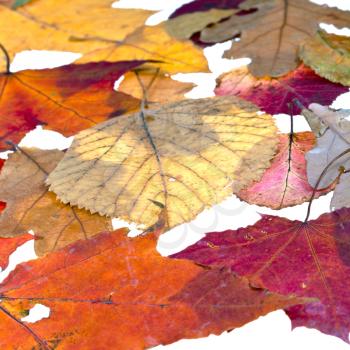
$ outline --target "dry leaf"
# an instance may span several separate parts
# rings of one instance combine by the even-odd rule
[[[16,53],[25,50],[56,50],[71,51],[84,54],[108,45],[102,41],[80,41],[74,39],[88,36],[99,37],[115,41],[122,40],[137,28],[143,25],[146,20],[153,12],[144,10],[116,9],[111,7],[113,0],[77,0],[65,2],[64,6],[56,0],[35,0],[19,8],[15,11],[0,5],[0,43],[8,50],[11,60]]]
[[[12,238],[0,238],[0,269],[3,270],[7,267],[9,260],[11,254],[20,246],[26,242],[34,238],[31,234],[25,234]]]
[[[223,19],[229,17],[237,11],[231,10],[212,9],[208,11],[196,12],[179,16],[175,18],[167,20],[164,24],[166,29],[170,35],[178,39],[188,39],[195,33],[203,29],[208,25],[218,22]]]
[[[172,102],[184,99],[185,94],[193,89],[195,85],[194,83],[181,82],[174,80],[168,75],[158,72],[154,69],[149,69],[144,68],[136,70],[138,71],[139,78],[146,89],[146,97],[148,102],[156,102],[161,103]],[[129,72],[124,75],[124,78],[118,89],[118,91],[132,96],[139,99],[144,99],[144,92],[141,85],[134,72]]]
[[[56,150],[23,149],[10,155],[3,168],[0,175],[0,200],[6,202],[6,207],[0,216],[0,237],[13,237],[27,232],[32,229],[36,233],[35,250],[39,256],[65,246],[79,239],[86,239],[100,232],[111,229],[111,222],[106,218],[96,215],[92,215],[88,212],[62,204],[53,193],[50,193],[44,183],[48,172],[52,171],[63,156],[63,152]]]
[[[314,187],[317,183],[320,176],[325,167],[335,158],[348,149],[350,149],[350,121],[346,117],[350,117],[350,111],[341,111],[337,112],[323,106],[316,104],[311,104],[309,107],[315,117],[319,118],[319,122],[326,128],[317,128],[317,131],[321,130],[321,134],[317,139],[317,146],[306,154],[307,166],[307,172],[309,183]],[[331,207],[337,209],[344,207],[350,207],[350,173],[343,173],[335,189],[331,203]],[[350,169],[350,153],[347,153],[332,164],[319,183],[318,188],[324,188],[334,181],[343,171]],[[315,128],[314,124],[309,123],[311,127]]]
[[[305,64],[312,68],[319,75],[334,82],[340,83],[346,86],[350,86],[350,38],[345,36],[340,36],[326,33],[325,31],[319,31],[313,38],[305,42],[301,47],[299,51],[299,57],[303,60]]]
[[[245,2],[239,6],[258,8],[258,11],[239,16],[234,15],[226,21],[214,25],[202,31],[200,39],[205,42],[219,42],[230,39],[240,33],[240,41],[232,43],[232,48],[225,53],[224,57],[230,58],[249,57],[253,60],[249,68],[252,74],[258,77],[272,76],[277,77],[288,73],[298,66],[298,46],[316,33],[320,23],[324,22],[336,25],[340,27],[348,26],[350,22],[350,12],[341,11],[337,9],[317,5],[305,0],[262,0]]]
[[[106,215],[149,226],[156,224],[163,207],[166,211],[166,226],[171,227],[192,219],[205,208],[221,201],[231,194],[240,190],[255,180],[259,180],[274,154],[277,145],[276,130],[271,115],[258,115],[258,109],[250,103],[235,97],[217,97],[197,100],[185,100],[170,104],[152,108],[141,113],[119,117],[79,133],[63,159],[47,179],[51,190],[55,192],[63,202]]]
[[[163,23],[159,25],[140,28],[128,36],[121,42],[108,41],[104,42],[107,46],[82,57],[76,62],[105,61],[136,60],[152,60],[159,61],[154,66],[164,72],[172,74],[182,72],[203,72],[208,71],[207,61],[201,49],[197,48],[191,41],[183,41],[177,40],[169,35],[165,28]],[[87,42],[94,41],[94,39],[85,41]],[[95,39],[98,41],[104,39]]]
[[[277,309],[313,301],[309,298],[296,298],[292,295],[284,296],[261,289],[252,289],[247,279],[235,277],[228,269],[204,269],[189,261],[174,260],[160,256],[156,251],[156,241],[153,236],[128,239],[122,229],[113,233],[103,233],[90,240],[77,242],[61,250],[36,260],[21,264],[0,286],[0,349],[83,350],[141,350],[163,344],[168,344],[183,338],[197,338],[220,333],[240,326],[260,316]],[[50,308],[50,316],[34,323],[25,322],[20,319],[37,302]]]

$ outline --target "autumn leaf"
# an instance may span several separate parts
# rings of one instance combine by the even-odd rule
[[[320,30],[313,38],[305,42],[301,47],[299,51],[299,57],[319,75],[334,82],[340,83],[346,86],[350,86],[350,38],[345,36],[340,36],[326,33],[325,31]]]
[[[317,145],[306,154],[307,166],[307,174],[309,183],[315,187],[322,188],[329,185],[330,183],[339,178],[338,183],[335,189],[331,202],[331,207],[337,209],[344,207],[350,207],[349,187],[350,185],[350,175],[347,171],[350,165],[349,151],[350,147],[350,121],[346,119],[350,114],[350,111],[334,111],[327,107],[312,103],[309,107],[313,113],[315,118],[318,118],[321,123],[326,128],[317,139]],[[327,166],[327,171],[321,177],[321,175]]]
[[[33,1],[31,0],[0,0],[0,5],[1,5],[16,9],[16,8],[24,5],[30,1]]]
[[[236,11],[225,9],[212,9],[208,11],[203,11],[186,14],[180,16],[172,19],[167,20],[164,24],[166,29],[170,35],[178,39],[189,39],[195,33],[200,31],[210,24],[216,23],[223,19],[231,16]]]
[[[240,34],[240,42],[233,42],[231,49],[225,52],[224,57],[229,58],[249,57],[253,60],[249,67],[250,72],[257,77],[264,77],[268,76],[277,77],[287,74],[298,66],[298,47],[306,40],[312,37],[318,31],[319,23],[324,22],[344,27],[350,23],[350,12],[324,6],[320,6],[304,0],[266,0],[260,1],[250,0],[239,5],[243,9],[255,8],[259,9],[242,16],[234,15],[227,20],[204,29],[201,33],[200,40],[204,42],[221,42]]]
[[[247,67],[242,67],[225,74],[218,78],[215,93],[220,96],[230,95],[237,96],[254,103],[267,113],[274,114],[284,113],[291,114],[291,103],[296,99],[306,106],[312,103],[318,103],[326,105],[330,105],[335,99],[339,95],[348,91],[348,89],[340,84],[333,83],[316,75],[312,70],[301,64],[297,69],[283,77],[277,78],[256,78],[250,74]],[[302,110],[293,104],[293,112],[297,114]]]
[[[181,72],[185,73],[194,72],[204,72],[208,71],[207,61],[201,49],[193,45],[191,41],[181,41],[174,38],[168,34],[164,24],[155,26],[143,27],[136,30],[122,41],[118,42],[93,37],[91,38],[87,37],[85,42],[96,41],[101,41],[105,43],[106,47],[94,51],[82,57],[76,62],[82,63],[96,61],[144,60],[151,60],[160,61],[154,67],[160,68],[163,73],[168,73],[173,74]]]
[[[226,330],[238,327],[273,310],[310,301],[309,299],[280,296],[262,289],[252,289],[246,279],[236,278],[229,270],[213,269],[206,270],[190,262],[161,257],[155,250],[156,242],[153,236],[141,237],[131,239],[125,236],[125,231],[119,230],[112,234],[104,233],[88,241],[80,241],[40,259],[22,264],[0,285],[0,342],[1,348],[75,349],[97,349],[139,350],[173,342],[182,338],[195,338],[207,336],[212,333],[219,334]],[[50,308],[50,317],[32,324],[21,321],[21,312],[31,308],[35,303],[40,303]]]
[[[12,238],[0,238],[0,268],[3,269],[8,265],[10,255],[20,246],[26,242],[34,238],[33,237],[33,236],[29,234],[25,234]]]
[[[313,189],[308,182],[306,172],[306,168],[305,153],[314,147],[315,143],[315,138],[313,132],[304,132],[300,133],[294,133],[293,136],[285,134],[279,135],[279,146],[278,151],[269,169],[267,169],[260,181],[241,191],[237,194],[239,198],[251,204],[255,204],[268,207],[274,209],[278,209],[303,203],[310,200],[313,193]],[[315,196],[316,198],[327,193],[335,187],[330,185],[327,189],[320,191],[316,191]]]
[[[168,74],[164,74],[150,67],[143,67],[136,70],[137,75],[133,72],[129,72],[124,75],[124,78],[119,87],[118,91],[125,93],[141,100],[142,99],[146,98],[148,102],[156,102],[161,103],[172,102],[184,99],[185,94],[194,88],[195,84],[191,83],[180,82],[172,79]],[[145,92],[143,89],[144,86]]]
[[[238,9],[240,4],[246,0],[196,0],[189,3],[185,4],[178,8],[175,12],[170,15],[170,19],[175,18],[182,15],[189,14],[197,12],[201,12],[208,11],[214,9]]]
[[[50,193],[44,183],[48,173],[53,170],[63,156],[63,152],[56,150],[42,150],[33,148],[20,150],[10,155],[0,174],[0,200],[6,202],[6,207],[0,216],[0,237],[14,237],[32,230],[36,233],[35,248],[37,255],[42,255],[65,246],[79,239],[86,239],[100,232],[111,229],[111,221],[98,215],[92,215],[86,211],[65,205],[58,201],[53,193]]]
[[[108,40],[121,41],[137,28],[143,26],[146,19],[154,12],[144,10],[116,9],[111,7],[113,0],[77,0],[66,2],[63,6],[55,0],[36,0],[19,7],[15,11],[0,5],[0,42],[8,51],[12,60],[15,54],[24,50],[52,50],[71,51],[84,54],[106,46],[104,41],[92,41],[84,42],[74,39],[88,36],[101,37]],[[13,28],[21,28],[14,32]]]
[[[149,227],[156,223],[164,207],[166,212],[165,225],[169,228],[192,219],[205,208],[221,201],[232,194],[232,190],[237,192],[255,180],[259,180],[274,154],[277,145],[276,130],[272,117],[268,115],[260,115],[257,108],[248,102],[234,97],[216,97],[207,99],[185,100],[166,105],[154,106],[137,113],[116,118],[79,133],[62,160],[48,178],[47,182],[62,201],[100,214],[119,218]]]
[[[291,221],[285,218],[265,215],[255,225],[235,230],[209,233],[196,244],[173,256],[177,258],[189,259],[204,265],[219,267],[227,267],[239,275],[248,277],[253,285],[259,286],[284,295],[295,294],[300,297],[313,297],[318,298],[319,302],[287,309],[287,313],[292,320],[294,326],[304,326],[317,329],[325,333],[338,336],[347,342],[350,328],[350,282],[348,277],[350,272],[350,252],[349,248],[350,240],[349,230],[350,224],[350,209],[344,209],[321,215],[318,219],[307,222]]]
[[[139,108],[140,101],[128,95],[113,90],[115,81],[126,72],[141,65],[145,61],[129,61],[123,62],[109,63],[105,62],[80,65],[69,65],[53,69],[33,70],[25,70],[14,73],[0,73],[0,89],[1,93],[0,108],[1,112],[0,123],[0,149],[8,149],[6,141],[10,140],[15,143],[19,142],[25,133],[33,129],[38,125],[43,125],[49,129],[57,131],[67,136],[73,135],[79,131],[87,128],[107,119]]]

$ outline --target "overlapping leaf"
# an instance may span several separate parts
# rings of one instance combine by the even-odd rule
[[[326,78],[334,82],[340,83],[346,86],[350,86],[350,38],[345,36],[340,36],[332,34],[329,34],[323,31],[319,31],[312,39],[303,44],[298,54],[305,64],[309,66],[321,76]]]
[[[349,193],[350,179],[350,175],[348,171],[350,167],[350,121],[345,118],[350,115],[350,111],[341,111],[337,112],[323,106],[317,104],[313,104],[309,106],[315,114],[311,117],[318,118],[319,124],[323,125],[325,129],[317,139],[317,145],[306,154],[307,164],[307,171],[308,179],[311,185],[320,188],[327,186],[333,181],[339,178],[339,182],[336,187],[334,193],[331,203],[331,207],[338,209],[345,207],[350,207],[350,198]],[[327,166],[327,171],[321,176]]]
[[[15,73],[0,73],[0,149],[8,148],[7,141],[18,143],[27,132],[39,125],[43,125],[47,128],[60,132],[66,136],[70,136],[80,131],[107,119],[139,108],[140,101],[128,95],[113,90],[115,81],[127,71],[139,66],[145,61],[129,61],[125,62],[109,63],[105,62],[80,65],[69,65],[53,69],[35,70],[26,70]]]
[[[237,278],[227,270],[214,269],[206,270],[188,261],[178,261],[162,257],[155,251],[156,241],[152,236],[130,239],[121,230],[111,234],[104,233],[89,241],[80,241],[64,249],[37,260],[20,265],[0,286],[0,345],[2,349],[12,348],[69,349],[98,349],[139,350],[162,344],[167,344],[182,338],[194,338],[207,336],[211,333],[218,334],[226,330],[235,328],[275,309],[302,303],[310,300],[298,298],[281,296],[262,289],[252,289],[246,279]],[[32,307],[36,302],[50,307],[50,317],[30,325],[20,320],[22,312]]]
[[[93,215],[86,211],[65,205],[58,201],[53,193],[48,192],[48,189],[44,183],[48,173],[53,170],[63,156],[63,152],[55,150],[24,149],[11,154],[0,174],[0,200],[6,202],[6,207],[0,216],[0,236],[5,237],[17,236],[32,230],[36,233],[35,248],[38,256],[53,251],[79,239],[86,239],[100,232],[111,229],[111,223],[109,219],[97,215]]]
[[[227,95],[235,95],[252,102],[268,113],[273,114],[277,114],[282,113],[289,114],[293,111],[295,113],[300,113],[300,108],[294,104],[292,109],[291,106],[296,98],[302,104],[307,106],[311,103],[318,103],[328,105],[332,103],[337,96],[348,91],[348,89],[340,84],[333,83],[317,75],[310,69],[301,64],[297,69],[283,77],[268,79],[270,78],[260,79],[256,78],[249,73],[246,67],[236,69],[219,77],[215,91],[216,95],[222,96]]]
[[[247,276],[253,285],[263,287],[287,295],[294,293],[301,297],[315,297],[321,301],[312,304],[294,307],[287,310],[294,326],[305,326],[318,329],[323,332],[338,336],[347,342],[350,328],[350,321],[348,316],[350,312],[350,281],[348,277],[350,272],[350,236],[349,232],[350,224],[350,209],[344,209],[331,213],[324,214],[317,219],[305,223],[298,221],[291,221],[284,218],[264,215],[255,225],[240,229],[209,233],[201,240],[194,245],[175,255],[174,257],[189,259],[201,264],[219,267],[227,267],[242,276]]]
[[[259,9],[243,16],[234,15],[227,20],[216,24],[203,30],[200,37],[201,41],[208,42],[221,42],[240,34],[240,41],[232,43],[232,48],[225,52],[225,57],[230,58],[249,57],[253,60],[249,68],[250,72],[255,76],[260,77],[270,76],[277,77],[287,74],[298,66],[298,47],[316,33],[321,22],[325,22],[342,27],[347,26],[350,21],[350,12],[324,6],[322,7],[308,1],[300,0],[265,0],[261,1],[249,0],[240,5],[243,9],[255,8]]]
[[[148,226],[154,225],[165,208],[165,225],[169,228],[192,219],[205,208],[221,201],[231,194],[232,190],[237,192],[255,180],[259,180],[274,154],[277,143],[275,127],[271,115],[259,115],[258,110],[254,105],[235,97],[217,97],[197,100],[185,100],[157,107],[153,105],[139,113],[119,117],[79,133],[62,160],[48,178],[49,187],[65,203],[85,208],[91,211]]]
[[[293,136],[284,134],[280,135],[279,139],[280,141],[278,151],[270,167],[264,174],[260,181],[243,190],[238,193],[238,197],[249,203],[269,207],[273,209],[279,209],[309,201],[313,193],[313,189],[308,182],[306,172],[306,168],[305,153],[312,149],[315,144],[315,138],[313,133],[310,132],[294,133]],[[326,190],[316,191],[316,198],[332,190],[334,186],[329,186]]]
[[[106,46],[106,42],[96,40],[88,41],[77,40],[87,37],[101,37],[109,40],[120,41],[137,28],[143,26],[145,21],[154,12],[143,10],[115,9],[111,7],[113,0],[76,0],[67,2],[63,5],[54,0],[36,0],[19,7],[15,11],[0,5],[0,42],[8,50],[11,60],[17,52],[30,49],[43,50],[54,50],[71,51],[84,54]]]

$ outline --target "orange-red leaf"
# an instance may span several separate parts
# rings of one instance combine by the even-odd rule
[[[255,225],[240,229],[209,233],[201,240],[194,245],[175,255],[173,257],[189,259],[201,264],[219,267],[227,267],[242,276],[248,277],[254,284],[285,295],[294,293],[300,297],[316,297],[320,302],[290,308],[286,311],[292,320],[294,326],[306,326],[312,328],[316,328],[325,333],[338,336],[347,342],[350,328],[350,213],[350,209],[344,209],[331,213],[324,214],[317,219],[304,223],[297,221],[291,221],[285,218],[264,215]]]
[[[0,149],[8,148],[5,142],[9,140],[16,143],[29,131],[33,129],[38,125],[44,125],[46,128],[60,132],[66,136],[70,136],[109,118],[137,109],[140,101],[124,93],[113,91],[114,82],[127,71],[139,66],[145,61],[126,61],[113,63],[102,62],[79,65],[69,65],[53,69],[35,70],[26,70],[15,73],[0,74]]]
[[[218,334],[225,330],[234,328],[277,308],[289,306],[310,300],[281,296],[262,289],[252,289],[246,279],[237,278],[226,269],[204,269],[191,262],[161,257],[155,250],[156,240],[150,235],[134,239],[127,238],[122,230],[113,233],[104,233],[88,241],[81,241],[45,257],[19,266],[0,287],[0,349],[61,349],[108,350],[113,349],[124,350],[137,350],[173,342],[181,338],[193,338],[206,336],[211,333]],[[36,303],[41,303],[50,308],[50,317],[31,324],[21,321],[21,315]]]
[[[278,209],[302,203],[311,199],[313,189],[309,184],[307,179],[305,153],[314,147],[315,141],[315,135],[311,132],[303,132],[301,133],[294,133],[292,141],[289,135],[283,134],[279,136],[280,141],[278,150],[276,155],[272,162],[271,166],[264,174],[261,180],[246,189],[239,192],[238,197],[251,204],[255,204],[269,207],[273,209]],[[326,189],[316,192],[316,198],[331,191],[334,187],[330,186]]]

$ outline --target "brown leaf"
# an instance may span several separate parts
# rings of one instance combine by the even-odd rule
[[[0,216],[0,237],[13,237],[27,232],[32,229],[36,233],[35,250],[39,256],[65,246],[79,239],[86,239],[102,231],[111,229],[111,221],[98,215],[92,215],[88,212],[62,204],[53,193],[50,193],[44,183],[48,173],[53,170],[63,156],[63,152],[56,150],[23,149],[10,155],[3,168],[0,175],[0,200],[6,202],[6,207]]]
[[[227,40],[240,33],[240,41],[232,43],[232,48],[227,51],[224,56],[228,58],[250,57],[253,61],[249,66],[251,73],[258,77],[272,76],[277,77],[288,73],[298,66],[298,47],[306,40],[312,37],[317,31],[321,22],[333,24],[341,27],[346,26],[350,23],[350,12],[317,5],[305,0],[269,0],[257,1],[246,1],[239,7],[250,8],[255,8],[259,10],[240,16],[234,15],[228,20],[209,27],[202,31],[200,39],[205,42],[217,42]]]
[[[86,130],[77,135],[65,156],[48,178],[49,187],[63,202],[85,208],[91,211],[152,227],[157,221],[164,206],[167,214],[166,223],[168,228],[190,220],[207,207],[219,202],[243,188],[255,180],[259,180],[274,154],[277,145],[276,128],[270,114],[259,115],[256,107],[250,103],[235,97],[217,97],[197,100],[185,100],[170,104],[157,106],[153,105],[139,113],[119,117]]]

